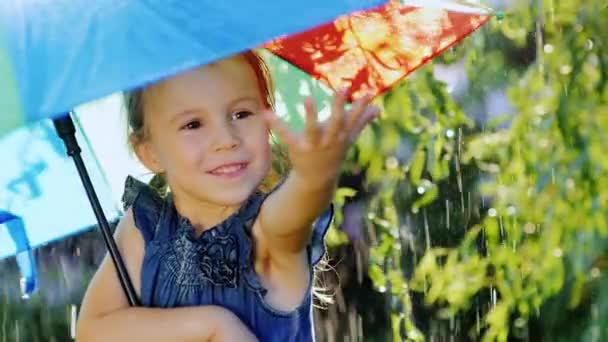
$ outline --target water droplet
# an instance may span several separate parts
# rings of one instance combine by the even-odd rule
[[[385,293],[387,289],[385,286],[380,286],[379,285],[378,290],[380,293]]]
[[[514,323],[515,327],[520,328],[524,328],[526,324],[526,320],[520,317],[516,319]]]
[[[599,278],[600,274],[601,273],[599,268],[595,267],[594,266],[591,270],[591,277],[594,278]]]
[[[495,14],[496,17],[499,22],[501,22],[505,17],[505,13],[502,11],[496,11]]]
[[[539,104],[535,106],[534,109],[535,114],[542,116],[543,115],[547,113],[547,110],[545,106],[541,104]]]
[[[546,54],[550,54],[554,52],[554,46],[550,44],[545,44],[543,48],[543,50]]]
[[[509,206],[507,209],[507,213],[510,217],[511,216],[515,215],[517,211],[515,207],[513,206]]]
[[[455,134],[454,130],[450,129],[449,129],[447,130],[446,131],[446,137],[448,138],[452,138],[456,135]]]
[[[587,51],[591,51],[593,49],[594,45],[593,41],[590,39],[589,38],[586,42],[586,43],[585,47]]]
[[[374,220],[376,216],[374,212],[369,212],[367,216],[369,220]]]
[[[417,192],[420,194],[424,194],[425,192],[425,188],[423,186],[419,186],[417,189]]]
[[[431,247],[431,242],[430,238],[429,225],[428,220],[427,213],[426,209],[423,209],[424,226],[425,230],[426,249],[429,250]]]
[[[528,234],[533,234],[535,232],[536,228],[537,227],[533,224],[529,222],[525,224],[523,228],[525,233]]]
[[[491,217],[496,217],[497,215],[497,210],[494,208],[490,208],[488,211],[488,215]]]
[[[575,187],[575,183],[573,179],[572,178],[568,178],[566,181],[566,186],[568,190],[573,190]]]
[[[71,311],[70,330],[70,334],[72,339],[75,339],[76,337],[76,333],[77,313],[77,309],[76,305],[71,304]]]
[[[562,257],[563,253],[561,249],[560,248],[556,248],[553,252],[553,255],[557,258],[558,258]]]
[[[571,73],[572,69],[573,68],[569,65],[564,65],[560,67],[560,73],[563,75],[567,75]]]
[[[395,169],[396,169],[399,165],[397,158],[393,156],[392,156],[388,158],[387,159],[385,163],[386,164],[386,168],[390,170]]]

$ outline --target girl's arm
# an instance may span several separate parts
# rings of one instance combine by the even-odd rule
[[[304,131],[299,134],[292,132],[274,113],[266,113],[266,117],[271,127],[287,145],[292,169],[284,183],[266,199],[262,206],[259,219],[261,234],[274,252],[298,253],[304,249],[310,238],[312,224],[329,205],[333,196],[342,163],[349,148],[366,125],[379,115],[379,108],[370,104],[371,97],[364,97],[354,103],[350,111],[345,111],[344,106],[346,99],[344,92],[339,92],[336,96],[333,104],[331,116],[327,123],[319,124],[313,102],[310,98],[305,102],[306,116],[306,125]]]
[[[226,341],[236,339],[246,341],[256,340],[253,336],[236,316],[226,309],[215,306],[206,306],[165,309],[138,307],[130,307],[120,285],[114,265],[110,258],[106,256],[91,282],[84,297],[77,325],[77,340],[82,342],[93,341],[193,341]],[[130,208],[117,227],[115,237],[120,251],[135,288],[139,296],[141,267],[144,251],[144,243],[142,235],[135,227],[132,212]]]

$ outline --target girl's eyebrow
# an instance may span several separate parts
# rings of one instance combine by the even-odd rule
[[[230,102],[228,107],[231,107],[240,102],[247,102],[245,101],[254,102],[258,103],[258,99],[256,96],[250,95],[244,95],[246,96],[242,96],[235,99]]]
[[[186,115],[199,112],[206,112],[202,107],[196,107],[194,108],[189,108],[176,113],[172,115],[171,119],[168,122],[173,123],[180,118]],[[228,107],[229,108],[241,102],[253,102],[257,103],[259,99],[255,96],[251,95],[247,95],[236,98],[229,102]]]
[[[196,108],[192,108],[190,109],[186,109],[176,113],[172,115],[171,119],[169,121],[171,124],[178,120],[180,118],[186,115],[193,113],[200,112],[200,109]]]

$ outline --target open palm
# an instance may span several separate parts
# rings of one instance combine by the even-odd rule
[[[318,114],[312,98],[307,98],[304,103],[306,118],[305,129],[301,132],[297,132],[288,127],[286,123],[274,113],[269,111],[264,114],[271,128],[287,146],[290,162],[295,173],[312,184],[324,185],[328,182],[336,179],[347,151],[363,130],[380,112],[377,106],[370,104],[372,96],[365,96],[354,102],[350,110],[345,110],[346,92],[341,91],[336,94],[333,102],[330,119],[322,123],[318,121]]]

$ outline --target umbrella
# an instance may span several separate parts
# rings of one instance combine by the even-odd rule
[[[193,67],[211,62],[249,48],[262,47],[311,75],[331,89],[349,87],[351,100],[369,91],[379,95],[420,66],[480,27],[491,17],[489,10],[465,2],[356,0],[329,2],[314,0],[306,2],[278,1],[226,3],[215,1],[132,1],[100,0],[93,3],[82,0],[60,0],[49,2],[24,0],[0,2],[0,70],[2,89],[0,100],[0,143],[3,151],[10,151],[6,160],[17,165],[13,171],[2,171],[0,199],[0,224],[8,228],[0,231],[0,256],[19,254],[22,266],[32,268],[31,248],[75,233],[98,222],[130,304],[138,303],[110,232],[106,217],[118,215],[104,172],[79,125],[76,115],[67,115],[75,106],[118,91],[135,88]],[[66,159],[59,152],[66,150],[73,159],[85,190],[76,190],[75,172],[67,172]],[[21,207],[9,197],[18,187],[15,178],[27,185],[30,196],[21,197]],[[84,216],[66,220],[53,209],[63,206]],[[85,193],[93,208],[94,217],[82,208]],[[42,156],[42,161],[26,159],[31,154]],[[35,272],[31,271],[25,283],[31,285]],[[41,198],[55,198],[51,206]],[[56,226],[49,225],[47,220],[58,219]],[[64,144],[51,134],[54,129]],[[274,18],[263,23],[257,18]]]
[[[458,1],[419,0],[409,1],[388,1],[380,6],[341,17],[334,21],[300,33],[276,39],[264,45],[270,51],[296,66],[333,89],[347,88],[351,100],[368,93],[376,95],[383,93],[412,72],[480,27],[490,18],[488,9]]]
[[[0,174],[0,259],[15,255],[23,275],[21,284],[24,295],[29,295],[36,287],[36,273],[32,250],[55,240],[84,231],[95,225],[95,219],[86,200],[86,193],[78,181],[78,174],[50,120],[43,120],[11,132],[0,138],[0,148],[2,152],[2,170]],[[129,156],[123,147],[125,138],[124,129],[120,129],[120,106],[113,105],[118,99],[103,100],[94,105],[77,109],[80,114],[73,116],[78,132],[77,137],[81,144],[82,155],[102,209],[110,221],[116,220],[120,214],[118,182],[124,182],[124,174],[140,175],[145,172],[142,166]],[[90,126],[94,126],[99,130],[93,131]]]

